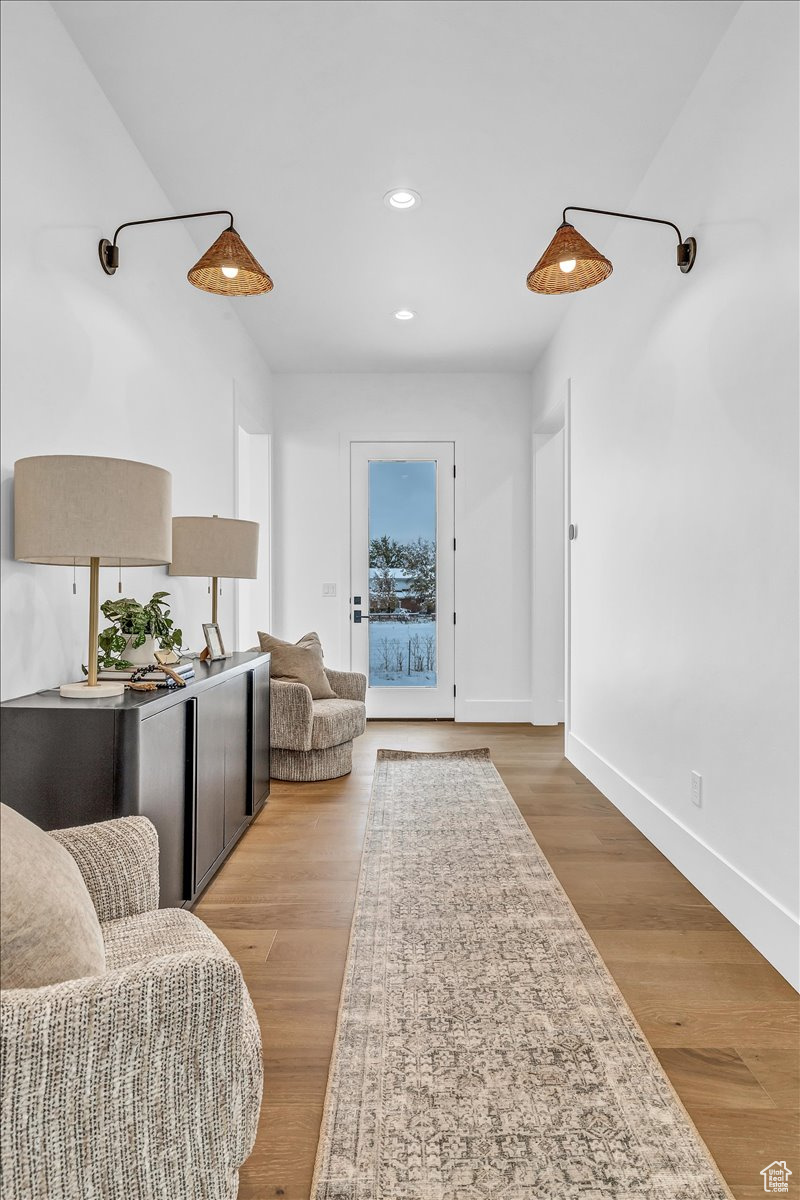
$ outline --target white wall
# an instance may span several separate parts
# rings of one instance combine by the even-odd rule
[[[310,629],[317,629],[325,645],[327,661],[334,666],[349,666],[349,602],[347,478],[340,448],[349,435],[368,439],[445,438],[456,442],[456,607],[458,614],[456,645],[457,719],[529,721],[530,709],[530,432],[529,377],[522,375],[379,375],[275,375],[275,488],[283,503],[274,513],[274,623],[277,636],[295,639]],[[336,581],[337,599],[322,598],[322,584]]]
[[[562,304],[568,315],[533,377],[535,421],[572,381],[571,517],[581,530],[572,548],[572,654],[570,755],[787,977],[797,981],[798,827],[798,588],[797,7],[762,1],[743,5],[630,204],[630,211],[668,217],[699,239],[698,263],[686,278],[676,270],[670,231],[586,217],[576,224],[615,264],[610,281],[572,298],[541,298],[541,304]],[[689,784],[692,769],[703,774],[703,807],[691,806]],[[625,198],[593,195],[590,189],[576,201],[613,207]]]
[[[560,430],[552,435],[534,434],[533,479],[533,548],[534,554],[532,608],[532,724],[537,725],[554,725],[564,721],[565,631],[564,547],[565,543],[564,504],[564,431]]]
[[[72,597],[72,571],[13,562],[12,463],[22,456],[52,453],[96,454],[145,460],[172,470],[175,513],[233,515],[235,411],[249,410],[248,428],[269,428],[269,372],[235,315],[233,303],[196,291],[184,277],[199,252],[181,224],[126,231],[120,238],[122,267],[113,279],[101,272],[96,244],[122,221],[174,212],[50,5],[36,0],[3,4],[3,209],[2,618],[3,624],[2,697],[6,698],[78,678],[86,653],[88,571],[79,572],[79,595]],[[201,620],[209,620],[210,603],[203,580],[167,579],[164,568],[124,571],[123,592],[146,599],[157,586],[172,592],[174,612],[193,647],[202,644]],[[233,632],[233,588],[227,588],[219,611],[222,627]],[[117,594],[116,572],[101,572],[101,598]],[[197,208],[216,208],[225,195],[197,196]],[[222,227],[208,219],[208,243]]]

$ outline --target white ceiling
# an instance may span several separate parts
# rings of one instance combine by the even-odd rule
[[[534,296],[525,287],[525,276],[553,234],[564,204],[624,208],[740,3],[736,0],[385,0],[55,0],[53,5],[177,211],[230,207],[242,237],[276,282],[272,295],[233,301],[274,371],[478,371],[530,369],[571,299]],[[404,185],[420,191],[424,202],[416,212],[393,212],[381,203],[385,191]],[[188,226],[202,251],[217,233],[198,221]],[[418,312],[416,321],[397,322],[391,314],[403,306]],[[108,224],[155,214],[109,212]]]

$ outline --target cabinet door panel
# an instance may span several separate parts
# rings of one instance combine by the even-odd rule
[[[138,811],[154,823],[159,837],[160,904],[164,907],[178,907],[188,898],[185,862],[187,823],[187,715],[191,705],[181,704],[141,721],[139,755],[139,798]]]
[[[225,807],[224,838],[226,846],[247,821],[249,808],[248,795],[250,776],[248,760],[248,675],[241,675],[227,682],[224,689],[226,696],[225,763]]]
[[[48,830],[110,819],[114,814],[114,773],[113,750],[115,730],[113,711],[62,710],[8,707],[2,709],[2,762],[0,790],[4,802],[44,829]]]
[[[195,889],[224,848],[225,796],[225,750],[227,715],[226,685],[222,683],[203,692],[198,698],[197,737],[197,771],[195,817],[194,883]]]
[[[270,713],[269,709],[270,697],[269,687],[270,667],[266,664],[255,669],[252,673],[253,686],[251,718],[252,722],[252,781],[251,814],[257,813],[268,795],[270,788],[270,763],[269,759],[270,745],[269,739]]]

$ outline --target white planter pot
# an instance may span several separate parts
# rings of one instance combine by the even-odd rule
[[[138,647],[134,647],[132,643],[134,639],[129,639],[125,649],[122,653],[121,657],[136,666],[140,666],[152,664],[155,660],[155,652],[158,648],[157,640],[149,636],[142,645]]]

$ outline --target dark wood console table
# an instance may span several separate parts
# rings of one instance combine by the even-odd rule
[[[195,663],[196,678],[184,688],[146,692],[126,691],[124,695],[99,701],[62,699],[55,689],[4,702],[0,707],[0,784],[2,800],[44,829],[64,828],[139,813],[151,819],[159,834],[162,907],[191,904],[213,876],[269,795],[269,654],[243,652],[215,663]]]

